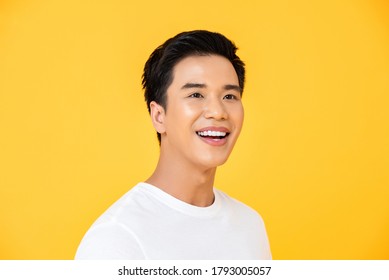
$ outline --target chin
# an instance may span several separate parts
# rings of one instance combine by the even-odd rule
[[[208,157],[199,159],[199,163],[203,166],[207,168],[215,168],[222,165],[227,161],[228,157],[215,157],[210,156]]]

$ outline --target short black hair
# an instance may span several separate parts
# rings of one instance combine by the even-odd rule
[[[237,48],[234,43],[221,34],[204,30],[195,30],[180,33],[171,38],[154,50],[145,64],[142,79],[142,83],[144,91],[144,95],[148,110],[150,113],[150,104],[153,100],[167,110],[167,100],[166,95],[167,89],[173,81],[173,70],[175,65],[183,59],[189,56],[196,55],[200,56],[207,55],[219,55],[229,60],[233,66],[238,76],[239,85],[243,91],[245,80],[245,64],[236,54]],[[157,132],[159,143],[161,140],[161,135]]]

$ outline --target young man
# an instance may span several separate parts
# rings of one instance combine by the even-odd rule
[[[213,187],[217,167],[225,162],[232,150],[241,130],[244,114],[241,98],[244,86],[245,74],[244,64],[236,54],[237,47],[221,34],[200,30],[188,32],[183,32],[168,40],[153,52],[145,65],[143,79],[146,101],[153,125],[156,130],[160,144],[160,158],[154,173],[144,182],[138,184],[107,210],[91,227],[81,242],[76,255],[76,259],[272,259],[265,227],[261,218],[255,211]]]

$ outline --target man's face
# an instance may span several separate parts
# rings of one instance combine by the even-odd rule
[[[241,91],[236,73],[231,63],[225,57],[214,55],[205,56],[190,56],[180,61],[173,69],[173,81],[167,90],[167,106],[164,118],[164,125],[165,131],[161,135],[161,152],[168,152],[170,156],[189,163],[207,168],[212,168],[223,164],[227,159],[240,133],[244,116],[244,112],[241,100]]]

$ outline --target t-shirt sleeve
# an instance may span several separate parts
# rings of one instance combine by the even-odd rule
[[[100,224],[90,229],[83,238],[78,248],[75,258],[77,260],[126,260],[131,259],[136,260],[145,259],[145,256],[139,242],[132,232],[123,225],[115,223],[109,223],[105,224]]]

